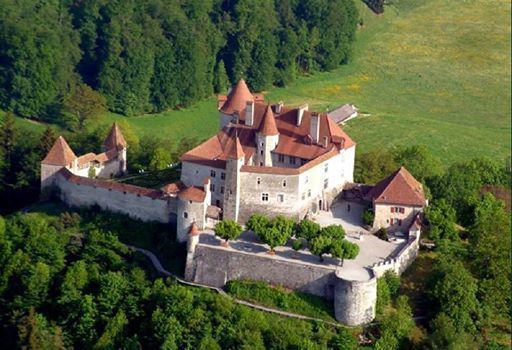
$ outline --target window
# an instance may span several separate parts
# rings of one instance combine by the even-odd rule
[[[183,216],[186,220],[188,217],[188,213],[186,212],[185,213],[184,211]]]
[[[324,166],[324,172],[328,172],[328,164],[327,162]]]
[[[225,180],[226,174],[223,172],[221,172],[221,180]]]
[[[308,192],[308,197],[311,197],[311,189],[309,189]]]
[[[405,212],[405,208],[401,207],[399,209],[401,210],[399,212],[403,214]]]
[[[301,165],[305,165],[307,162],[307,160],[305,159],[301,159]]]
[[[304,193],[302,193],[301,199],[304,200],[305,200],[306,194]]]
[[[284,155],[280,154],[278,156],[278,161],[280,162],[284,162]]]
[[[279,203],[283,203],[284,201],[284,194],[278,194],[277,196],[277,200]]]
[[[263,155],[264,151],[262,150],[260,150],[260,155],[264,156]]]
[[[216,176],[216,172],[213,170],[212,169],[210,173],[211,177],[215,178]]]
[[[309,182],[309,178],[307,175],[305,178],[305,183],[308,183]]]
[[[263,166],[263,162],[259,162],[260,164],[258,165]]]
[[[262,201],[268,201],[269,199],[269,194],[267,193],[262,193]]]
[[[402,221],[400,218],[398,221],[398,225],[401,226],[402,225]]]
[[[259,177],[257,177],[256,181],[257,185],[260,185],[261,183],[261,178]]]
[[[289,160],[290,164],[291,164],[295,165],[296,163],[296,158],[291,156],[290,156]]]
[[[327,189],[328,187],[328,179],[326,179],[328,178],[324,179],[324,189]]]
[[[282,186],[285,187],[287,186],[287,181],[285,178],[282,182]]]
[[[211,192],[215,192],[215,185],[214,184],[210,184],[210,190]]]
[[[262,147],[264,147],[264,142],[261,142],[260,145]]]
[[[221,194],[224,194],[225,189],[224,186],[221,186],[220,191]]]
[[[395,208],[393,207],[390,208],[391,213],[394,213],[395,212]]]

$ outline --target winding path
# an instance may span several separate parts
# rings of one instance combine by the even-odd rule
[[[130,249],[141,253],[149,257],[153,265],[158,272],[165,276],[175,278],[180,284],[213,290],[230,299],[235,303],[259,310],[287,317],[304,320],[320,322],[331,325],[335,327],[344,327],[341,324],[299,314],[292,313],[273,308],[263,306],[235,298],[227,294],[223,289],[187,281],[168,271],[164,268],[156,255],[148,250],[130,245],[125,245]]]

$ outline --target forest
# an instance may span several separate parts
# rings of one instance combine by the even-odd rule
[[[253,91],[261,91],[273,85],[283,86],[291,82],[296,76],[331,69],[349,61],[358,21],[357,9],[352,0],[286,0],[282,1],[264,0],[259,1],[239,0],[135,0],[121,1],[91,0],[87,1],[65,0],[56,1],[0,0],[0,109],[11,111],[20,116],[66,125],[66,102],[85,92],[101,105],[102,101],[110,111],[126,115],[156,112],[187,106],[214,93],[226,93],[230,84],[244,77]]]

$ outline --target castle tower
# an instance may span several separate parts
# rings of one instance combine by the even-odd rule
[[[59,136],[46,156],[41,163],[41,189],[53,185],[53,175],[61,169],[65,167],[69,169],[72,169],[76,161],[77,157],[72,150],[66,141],[63,136]]]
[[[113,150],[117,150],[119,163],[119,169],[116,175],[125,174],[127,169],[127,153],[126,155],[127,147],[127,143],[117,123],[114,122],[108,135],[102,145],[102,148],[104,152]]]
[[[279,141],[279,133],[276,124],[275,118],[270,105],[267,105],[265,112],[258,131],[256,135],[257,149],[256,165],[263,166],[272,167],[272,157],[271,152],[276,148]]]
[[[254,98],[244,80],[240,79],[237,83],[232,89],[228,95],[225,101],[220,109],[220,129],[221,129],[228,125],[233,119],[233,115],[239,113],[245,109],[248,101],[253,101]]]
[[[227,152],[226,169],[225,190],[223,204],[223,218],[237,221],[239,212],[240,200],[240,170],[243,164],[244,166],[245,155],[237,134],[234,139]]]
[[[189,281],[193,281],[195,273],[194,259],[195,249],[199,242],[199,238],[200,234],[199,229],[194,221],[190,226],[188,233],[187,248],[187,252],[185,272],[185,280]]]

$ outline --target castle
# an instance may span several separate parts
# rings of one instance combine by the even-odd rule
[[[73,206],[98,205],[103,209],[119,211],[140,219],[176,223],[178,240],[185,242],[191,224],[195,223],[201,229],[213,226],[218,219],[231,219],[245,223],[252,212],[262,212],[273,215],[283,215],[300,219],[328,209],[345,184],[353,181],[355,143],[326,113],[309,112],[307,104],[296,108],[287,108],[281,103],[273,105],[266,104],[261,96],[251,94],[244,80],[240,80],[227,96],[219,97],[220,130],[216,135],[181,156],[182,168],[180,181],[165,186],[157,191],[100,179],[116,177],[126,172],[126,150],[128,146],[118,126],[114,124],[103,146],[105,152],[98,155],[91,153],[77,157],[63,138],[59,137],[41,165],[41,184],[43,191],[47,188],[58,188],[63,201]],[[146,209],[136,203],[143,200]],[[88,176],[93,168],[95,176]],[[86,185],[93,189],[84,189]]]
[[[63,137],[59,137],[41,164],[41,190],[43,195],[54,194],[68,205],[76,207],[98,206],[102,209],[126,214],[136,219],[169,223],[176,226],[177,240],[187,243],[186,279],[201,284],[222,288],[228,280],[243,278],[261,280],[318,295],[334,301],[336,319],[346,324],[355,325],[369,322],[375,317],[376,279],[389,269],[401,274],[417,256],[421,226],[420,214],[427,202],[421,185],[405,168],[401,168],[374,186],[352,184],[356,144],[326,113],[309,112],[307,104],[294,108],[285,107],[282,103],[267,105],[261,95],[251,93],[244,81],[240,80],[226,96],[219,96],[218,103],[220,129],[217,134],[181,156],[181,179],[155,190],[114,181],[114,177],[126,174],[128,145],[118,125],[114,123],[102,146],[104,153],[76,156]],[[298,220],[331,212],[331,205],[348,196],[373,209],[374,217],[373,229],[385,227],[391,232],[406,233],[402,243],[386,243],[370,235],[370,245],[363,264],[351,269],[338,266],[299,261],[259,254],[263,248],[244,241],[240,250],[221,247],[211,234],[198,234],[213,227],[219,220],[231,219],[244,224],[252,213],[259,212],[270,216],[283,215]]]

